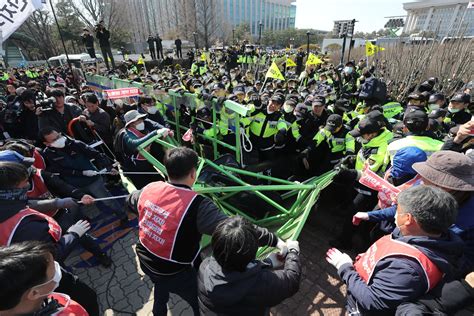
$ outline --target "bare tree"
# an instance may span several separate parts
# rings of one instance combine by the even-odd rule
[[[196,0],[197,26],[197,32],[200,38],[202,38],[204,42],[204,46],[208,49],[211,45],[211,43],[215,38],[215,36],[218,30],[219,25],[217,17],[217,0]]]
[[[59,44],[54,41],[53,34],[53,21],[49,11],[45,10],[38,10],[33,13],[25,22],[21,27],[19,31],[35,41],[35,47],[31,47],[32,50],[43,58],[46,59],[50,57],[58,54],[57,46],[59,48]],[[27,49],[31,49],[28,46]],[[37,48],[41,47],[41,49]]]

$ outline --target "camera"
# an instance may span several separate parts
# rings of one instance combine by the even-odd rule
[[[37,101],[37,107],[39,107],[44,111],[51,110],[53,109],[55,104],[56,104],[56,100],[54,97],[50,97],[48,98],[43,100]]]

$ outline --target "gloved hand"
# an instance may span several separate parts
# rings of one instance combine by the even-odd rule
[[[356,157],[355,155],[349,155],[341,159],[340,166],[340,167],[344,168],[345,167],[350,169],[355,167]]]
[[[95,176],[99,174],[97,171],[93,170],[85,170],[83,171],[82,172],[82,173],[84,176],[91,177]]]
[[[274,269],[282,267],[284,265],[284,261],[280,260],[280,258],[285,258],[276,253],[271,253],[264,261],[270,264],[271,264],[272,268],[274,268]]]
[[[299,242],[295,240],[289,240],[286,242],[288,249],[288,251],[296,251],[299,255],[300,251]]]
[[[285,257],[288,251],[288,249],[287,245],[282,239],[278,238],[278,242],[276,247],[280,250],[278,254],[283,257]]]
[[[164,138],[168,136],[170,130],[167,128],[161,128],[157,130],[156,129],[156,134],[159,135]]]
[[[369,216],[367,212],[358,212],[353,216],[352,220],[352,224],[355,226],[357,226],[359,225],[361,221],[367,221],[369,220]]]
[[[326,260],[337,269],[339,270],[340,267],[344,264],[348,263],[352,264],[353,262],[350,256],[345,253],[340,252],[337,248],[331,248],[327,251],[326,256]]]
[[[79,220],[79,221],[70,227],[67,231],[69,233],[75,233],[79,236],[77,237],[82,237],[86,232],[90,230],[91,227],[89,222],[85,220]]]
[[[68,208],[73,207],[77,205],[78,205],[76,201],[72,198],[68,197],[69,198],[61,198],[57,199],[57,200],[56,204],[58,208]]]
[[[280,146],[284,144],[285,144],[287,138],[286,135],[286,131],[284,130],[280,130],[275,134],[274,138],[275,144]]]

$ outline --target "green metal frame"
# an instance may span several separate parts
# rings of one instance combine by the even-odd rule
[[[332,182],[335,171],[328,172],[318,177],[314,177],[301,183],[294,182],[219,164],[204,157],[200,157],[197,172],[197,180],[204,167],[210,167],[238,184],[234,186],[214,187],[207,183],[203,183],[198,180],[192,189],[210,198],[219,206],[222,211],[229,215],[241,215],[255,224],[272,230],[283,240],[289,239],[293,240],[297,239],[309,215],[319,196],[320,192]],[[175,139],[169,137],[165,140],[156,135],[139,146],[139,152],[144,157],[158,170],[166,176],[165,166],[145,149],[155,141],[166,149],[179,146],[183,132],[189,128],[179,125],[179,111],[178,102],[182,102],[184,97],[187,106],[196,106],[196,96],[188,93],[180,94],[174,91],[168,91],[172,101],[171,105],[174,113],[174,120],[168,122],[174,126]],[[233,150],[237,161],[241,163],[241,149],[240,120],[242,116],[248,115],[249,109],[242,105],[232,101],[225,101],[224,106],[235,113],[235,122],[236,146],[232,146],[202,134],[198,135],[212,143],[214,159],[218,159],[220,146]],[[233,205],[229,203],[228,199],[237,194],[245,191],[252,192],[269,206],[269,209],[277,211],[267,212],[262,218],[256,218]],[[120,80],[95,76],[88,77],[88,81],[98,83],[102,86],[113,88],[122,87],[130,83]],[[276,202],[264,194],[265,191],[281,191],[282,204]],[[240,176],[262,180],[268,184],[256,185],[245,182]],[[262,257],[276,249],[267,247],[258,249],[258,257]],[[201,244],[203,247],[208,245],[210,241],[209,236],[205,236]],[[213,111],[213,124],[217,127],[216,111]],[[143,88],[148,94],[153,94],[149,86]],[[134,86],[141,85],[134,82]]]

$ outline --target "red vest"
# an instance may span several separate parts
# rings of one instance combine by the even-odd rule
[[[27,197],[33,199],[48,199],[53,198],[53,196],[49,191],[41,175],[41,171],[40,169],[36,169],[36,173],[31,177],[31,187],[30,189],[27,193]],[[58,209],[47,212],[45,212],[45,214],[51,217],[52,217],[57,213]]]
[[[42,170],[46,169],[46,165],[44,159],[41,155],[37,149],[34,149],[33,154],[34,161],[33,166],[38,169],[42,169]]]
[[[393,256],[403,256],[415,259],[419,263],[423,270],[428,284],[427,292],[436,286],[442,278],[443,274],[435,264],[422,252],[415,247],[406,243],[395,240],[393,240],[391,235],[386,235],[377,241],[364,253],[359,255],[356,259],[354,266],[357,272],[366,283],[369,284],[372,278],[376,266],[379,261],[385,258]]]
[[[89,316],[88,312],[78,303],[73,300],[66,294],[53,292],[49,297],[56,300],[62,307],[58,309],[58,311],[51,315],[53,316]]]
[[[139,222],[139,239],[141,244],[151,253],[156,256],[169,261],[185,264],[191,264],[199,252],[199,248],[193,256],[192,261],[188,262],[183,262],[173,259],[173,252],[178,232],[191,204],[197,195],[197,193],[189,189],[174,186],[162,181],[149,183],[143,190],[139,198],[138,204]]]
[[[17,228],[23,219],[29,216],[35,216],[43,219],[48,222],[49,229],[49,233],[54,240],[58,242],[61,237],[62,233],[61,227],[59,225],[54,219],[44,214],[29,208],[25,208],[5,221],[0,224],[0,246],[9,246]]]

